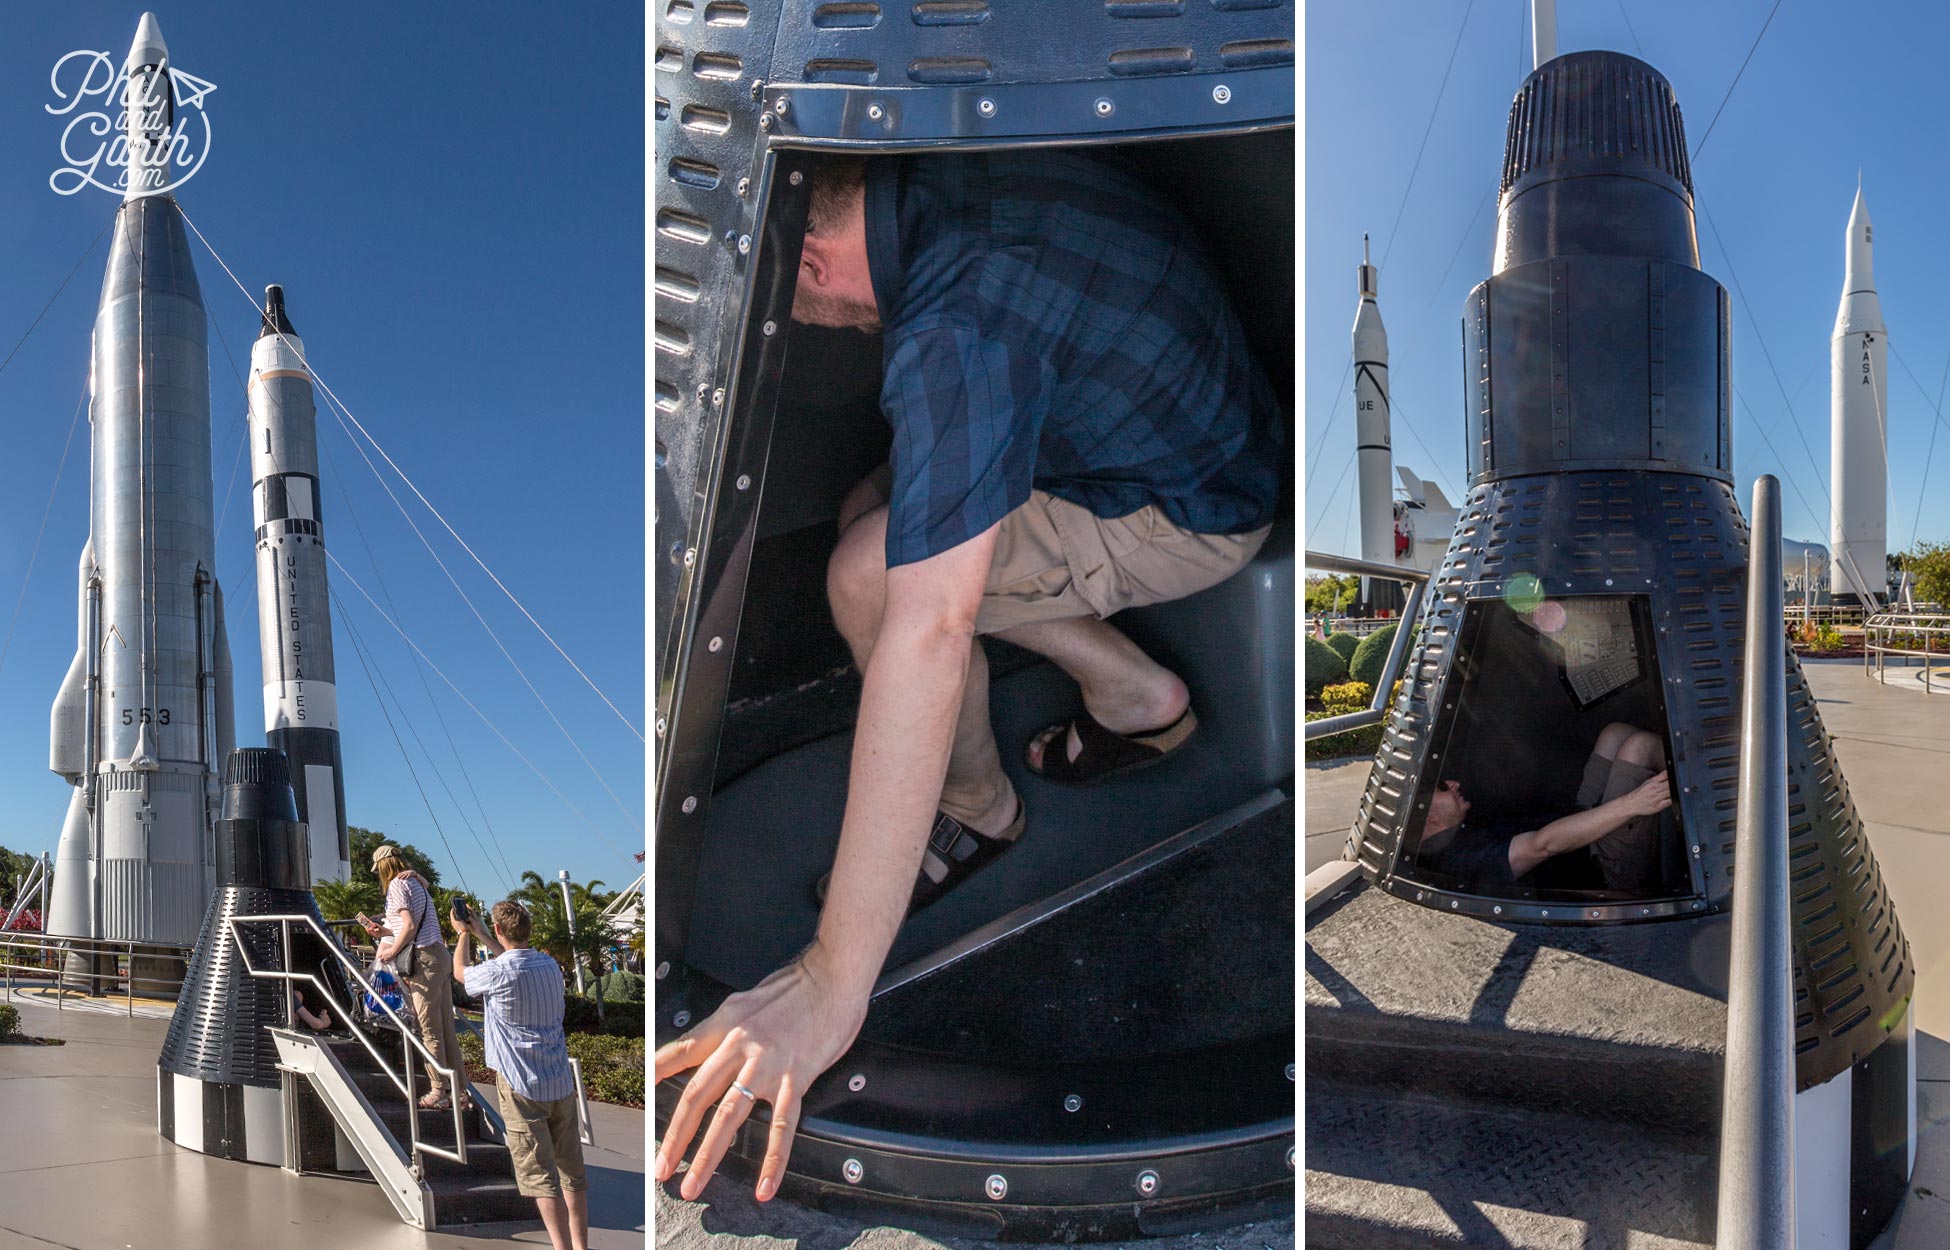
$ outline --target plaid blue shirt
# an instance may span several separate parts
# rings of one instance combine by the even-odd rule
[[[465,970],[463,983],[468,994],[483,1003],[486,1063],[517,1093],[534,1101],[550,1101],[572,1095],[575,1088],[563,1028],[565,989],[560,967],[550,955],[530,948],[516,948]]]
[[[1250,532],[1272,521],[1278,499],[1282,429],[1278,405],[1190,227],[1165,201],[1111,162],[1073,153],[1025,152],[871,160],[866,189],[866,235],[871,275],[884,329],[882,409],[894,429],[887,559],[890,568],[940,554],[985,531],[1040,489],[1112,519],[1154,504],[1178,527],[1211,535]]]

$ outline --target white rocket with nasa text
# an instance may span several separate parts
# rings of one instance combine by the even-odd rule
[[[1848,222],[1845,281],[1831,346],[1831,588],[1838,603],[1878,603],[1886,599],[1887,411],[1886,331],[1873,275],[1873,229],[1862,191],[1859,187]]]

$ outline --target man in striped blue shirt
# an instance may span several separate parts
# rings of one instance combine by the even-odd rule
[[[504,899],[492,908],[493,934],[486,932],[477,915],[449,915],[459,939],[454,977],[483,1007],[486,1063],[497,1073],[497,1097],[519,1192],[534,1198],[555,1250],[588,1250],[588,1206],[575,1083],[563,1030],[565,987],[561,970],[553,957],[529,947],[532,919],[520,904]],[[501,953],[479,966],[471,963],[473,937]]]

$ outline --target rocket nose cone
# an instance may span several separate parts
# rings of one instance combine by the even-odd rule
[[[125,66],[131,69],[149,65],[158,65],[167,62],[168,53],[155,15],[150,12],[143,12]]]
[[[259,338],[271,337],[278,334],[290,335],[295,334],[295,330],[286,313],[282,287],[274,284],[266,287],[263,320]]]

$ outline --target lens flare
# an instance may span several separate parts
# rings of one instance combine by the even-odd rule
[[[1528,615],[1536,609],[1544,597],[1541,583],[1535,575],[1525,573],[1511,577],[1506,581],[1503,596],[1508,605],[1517,612]]]
[[[1537,629],[1548,634],[1556,634],[1562,631],[1567,623],[1568,613],[1564,602],[1553,600],[1548,600],[1539,604],[1532,615],[1532,622]]]

